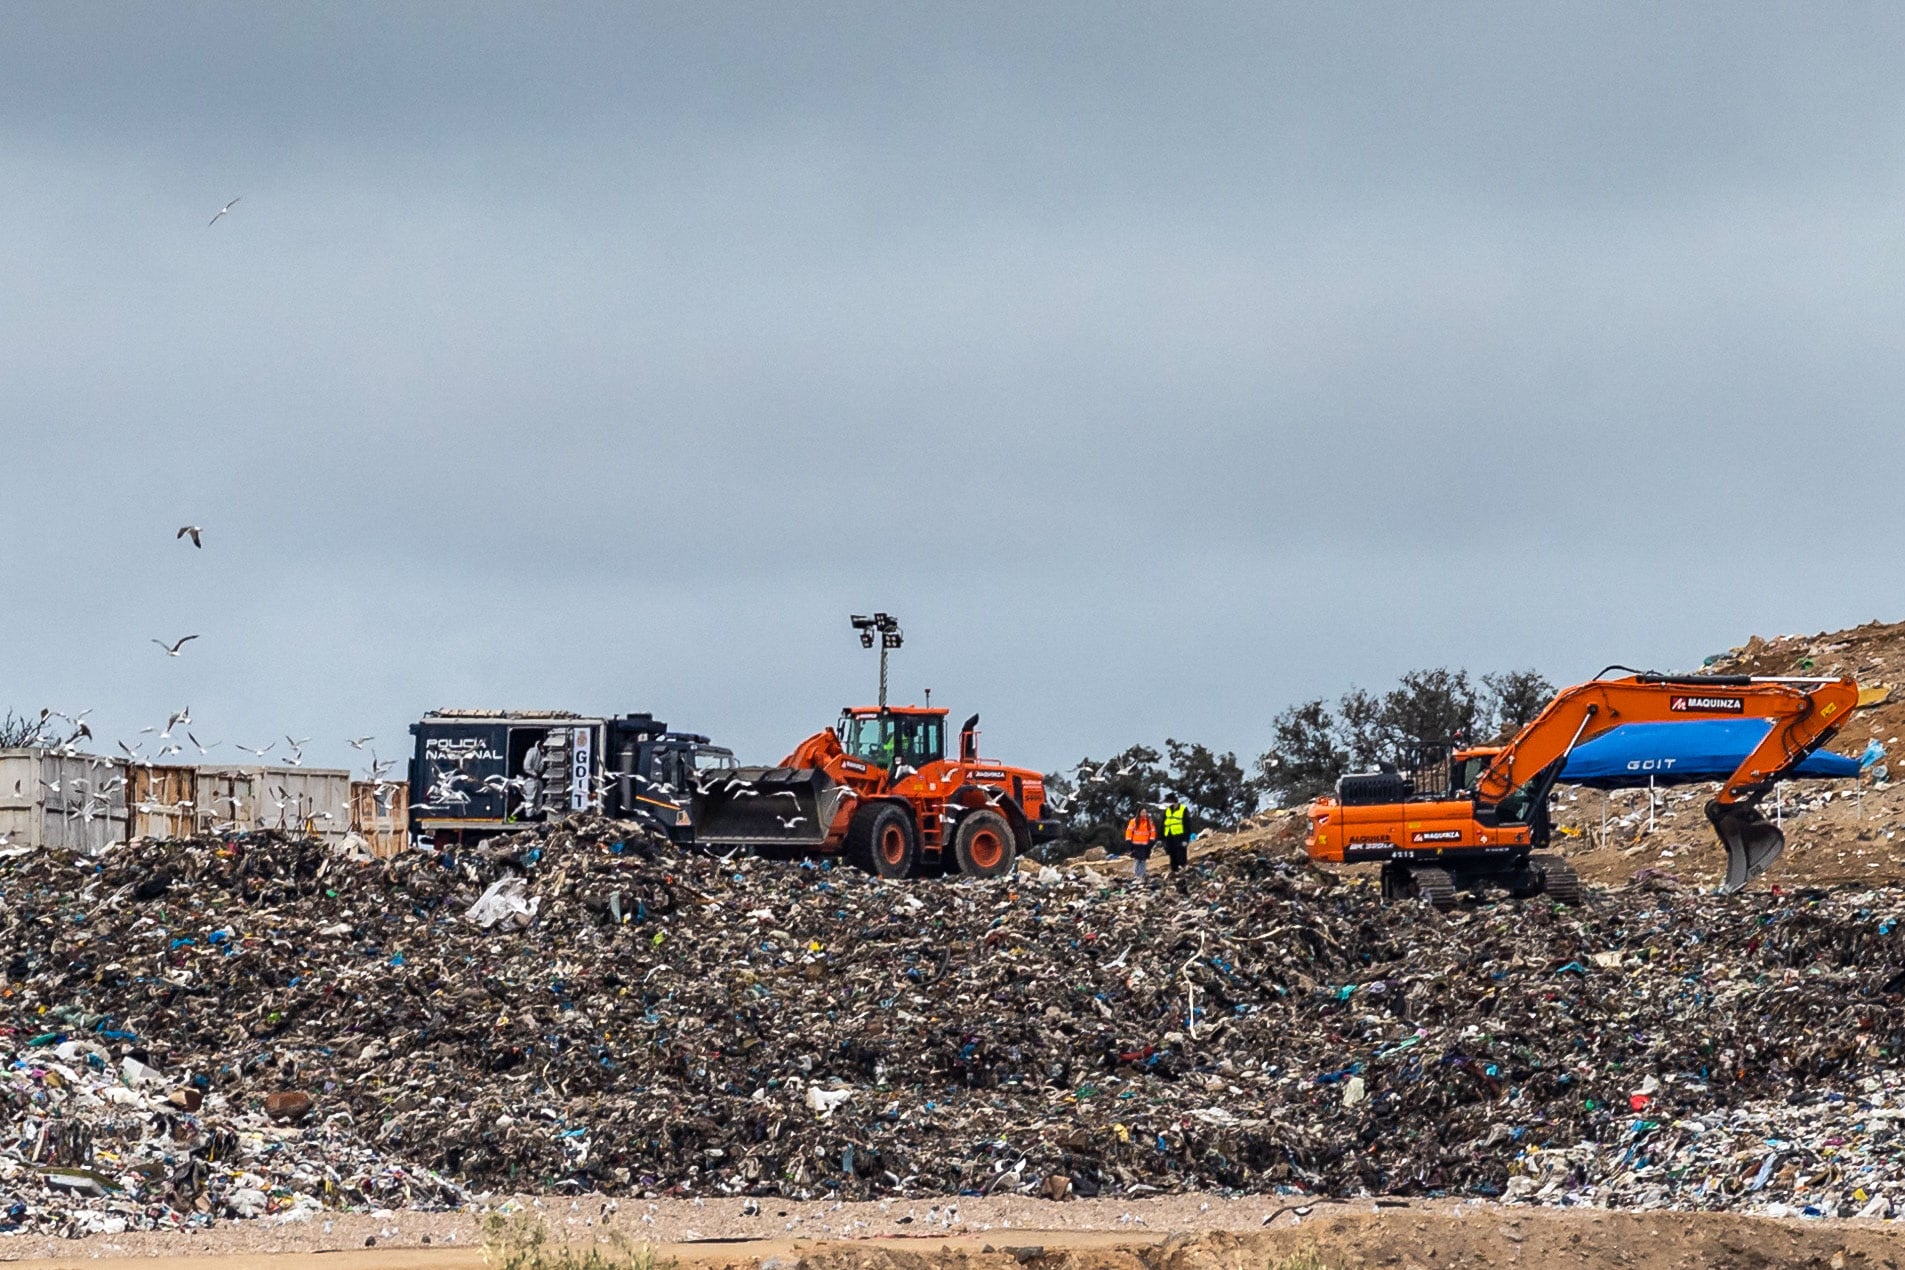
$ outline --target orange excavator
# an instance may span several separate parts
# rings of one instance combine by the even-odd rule
[[[1062,829],[1048,818],[1042,774],[979,757],[977,714],[960,729],[957,758],[945,755],[947,710],[933,707],[862,707],[845,709],[834,729],[815,733],[776,766],[712,771],[700,780],[693,800],[696,840],[715,849],[734,847],[805,854],[836,853],[883,877],[904,878],[952,866],[968,876],[993,877],[1012,872],[1017,857]]]
[[[1454,905],[1457,891],[1497,884],[1522,897],[1543,894],[1569,903],[1579,896],[1579,881],[1564,860],[1540,851],[1549,843],[1548,797],[1574,748],[1625,724],[1689,722],[1729,718],[1769,720],[1769,730],[1726,778],[1705,811],[1728,853],[1724,891],[1735,891],[1765,871],[1784,852],[1784,835],[1756,809],[1761,797],[1836,733],[1855,707],[1859,688],[1850,678],[1604,674],[1563,691],[1503,747],[1457,751],[1440,774],[1428,765],[1409,775],[1394,771],[1346,775],[1339,780],[1335,796],[1320,798],[1310,808],[1306,848],[1312,859],[1340,863],[1381,862],[1384,899],[1425,898],[1441,909]]]

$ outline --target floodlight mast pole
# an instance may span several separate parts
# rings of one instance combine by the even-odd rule
[[[876,613],[870,617],[863,615],[850,615],[850,624],[857,632],[863,648],[874,648],[877,639],[880,655],[878,708],[883,714],[886,710],[888,694],[888,652],[903,646],[903,633],[896,618],[886,613]]]

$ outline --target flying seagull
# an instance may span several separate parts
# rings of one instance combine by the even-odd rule
[[[183,539],[189,535],[195,548],[202,548],[201,527],[196,525],[186,525],[179,528],[175,536],[176,539]]]
[[[184,644],[199,637],[198,635],[188,635],[179,639],[176,643],[168,645],[163,640],[153,639],[152,641],[166,651],[167,655],[174,657],[179,656]]]
[[[208,228],[216,224],[217,220],[226,216],[235,205],[241,200],[242,195],[233,199],[222,207],[208,223]]]

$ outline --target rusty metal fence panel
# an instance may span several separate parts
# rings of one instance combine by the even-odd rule
[[[181,766],[132,765],[129,769],[129,800],[131,811],[131,836],[161,839],[188,837],[196,830],[197,769]]]
[[[380,782],[356,781],[351,783],[351,830],[366,840],[373,854],[382,857],[397,854],[408,844],[408,785],[403,782]]]

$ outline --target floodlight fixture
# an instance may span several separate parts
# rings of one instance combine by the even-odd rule
[[[887,653],[903,646],[903,632],[896,616],[883,612],[877,612],[871,616],[856,614],[850,615],[850,625],[857,632],[861,647],[868,649],[874,648],[877,642],[880,652],[879,707],[884,712],[887,702],[888,680]]]

